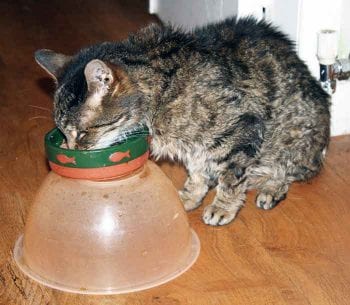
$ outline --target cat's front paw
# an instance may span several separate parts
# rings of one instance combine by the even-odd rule
[[[202,202],[197,202],[193,200],[190,196],[188,196],[187,192],[183,191],[179,191],[179,195],[182,202],[186,211],[190,211],[197,208],[201,203]]]
[[[222,207],[216,206],[215,204],[211,204],[205,208],[203,214],[203,218],[202,216],[204,223],[205,223],[209,225],[218,226],[224,225],[230,223],[235,217],[238,211],[234,210],[229,210]]]

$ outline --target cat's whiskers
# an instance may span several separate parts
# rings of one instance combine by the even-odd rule
[[[43,119],[52,120],[52,118],[45,116],[35,116],[33,117],[32,117],[28,119],[29,121],[37,119]]]
[[[30,107],[46,111],[50,112],[52,111],[48,108],[35,105],[28,105],[28,107]]]

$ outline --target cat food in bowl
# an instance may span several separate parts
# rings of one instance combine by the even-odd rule
[[[148,135],[140,133],[136,136],[131,136],[122,143],[105,149],[84,151],[71,150],[60,147],[64,139],[62,134],[56,129],[47,134],[45,141],[46,151],[52,171],[47,175],[36,196],[26,221],[24,234],[17,240],[14,251],[15,260],[22,271],[31,278],[47,286],[69,292],[89,294],[115,294],[135,291],[153,287],[171,280],[186,271],[195,261],[199,253],[199,242],[196,234],[189,226],[188,220],[175,188],[158,166],[148,160]]]

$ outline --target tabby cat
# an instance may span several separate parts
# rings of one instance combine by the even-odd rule
[[[204,209],[203,220],[208,225],[223,225],[232,221],[244,203],[247,189],[255,188],[258,192],[256,203],[258,207],[267,210],[272,208],[285,197],[292,182],[306,180],[314,176],[319,172],[329,139],[330,122],[329,97],[311,75],[306,66],[298,57],[290,40],[271,24],[249,17],[241,19],[232,18],[187,32],[169,26],[151,25],[121,42],[106,42],[83,49],[74,56],[68,56],[48,50],[40,50],[35,53],[36,61],[56,79],[57,87],[54,97],[54,116],[56,124],[66,136],[70,148],[91,149],[106,147],[116,143],[129,132],[142,125],[147,125],[152,136],[151,151],[155,158],[169,158],[184,164],[188,172],[188,178],[179,194],[187,211],[197,208],[210,188],[217,187],[214,202]]]

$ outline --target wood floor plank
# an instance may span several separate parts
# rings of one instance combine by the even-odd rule
[[[201,220],[202,209],[213,200],[214,192],[210,192],[199,209],[189,213],[190,223],[200,237],[202,249],[199,259],[191,269],[180,277],[164,285],[141,292],[116,296],[90,296],[69,294],[50,289],[31,281],[18,270],[12,258],[12,250],[16,239],[23,230],[26,217],[37,189],[48,172],[43,143],[44,134],[54,125],[51,116],[53,83],[37,65],[33,58],[34,50],[41,48],[50,48],[70,55],[81,47],[107,40],[120,40],[149,22],[157,22],[156,18],[147,14],[147,1],[135,0],[107,0],[103,1],[61,0],[46,1],[21,0],[17,1],[3,0],[0,4],[0,127],[0,305],[99,305],[103,304],[134,305],[173,305],[177,304],[188,305],[266,305],[350,305],[350,135],[332,138],[325,167],[321,174],[309,183],[293,185],[286,200],[273,210],[265,211],[256,208],[254,202],[255,192],[249,192],[246,205],[231,225],[215,228],[205,225]],[[179,189],[183,184],[186,174],[182,166],[160,161],[160,166]]]

